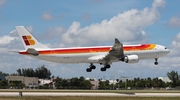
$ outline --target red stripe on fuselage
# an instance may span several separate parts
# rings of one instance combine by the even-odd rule
[[[108,52],[110,49],[110,47],[100,47],[102,48],[96,47],[98,48],[77,48],[65,49],[53,50],[39,51],[40,54],[68,54],[81,53],[85,53],[100,52]]]
[[[59,49],[49,50],[40,50],[38,51],[40,55],[41,54],[71,54],[84,53],[88,53],[103,52],[109,52],[111,48],[112,47],[86,47],[84,48],[68,48],[62,49],[64,48]],[[127,46],[123,46],[124,51],[139,50],[144,50],[152,45],[150,44],[143,44],[141,45]],[[28,54],[25,52],[20,52],[20,54]]]

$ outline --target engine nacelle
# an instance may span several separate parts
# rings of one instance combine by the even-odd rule
[[[138,63],[139,59],[137,55],[127,55],[126,57],[125,55],[124,62],[129,63]]]

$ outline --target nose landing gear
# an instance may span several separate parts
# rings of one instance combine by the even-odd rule
[[[158,58],[155,58],[155,60],[154,64],[157,65],[158,65]]]

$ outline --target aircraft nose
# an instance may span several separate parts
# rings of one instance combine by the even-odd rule
[[[168,48],[167,53],[170,53],[170,50]]]
[[[170,50],[165,47],[165,51],[167,54],[170,53]]]

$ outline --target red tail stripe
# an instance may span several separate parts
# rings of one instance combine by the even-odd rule
[[[30,44],[28,40],[24,40],[24,41],[26,45],[30,45]]]
[[[24,40],[28,38],[26,36],[22,36],[22,37]]]
[[[26,45],[30,45],[30,44],[26,36],[22,36],[23,39]]]

